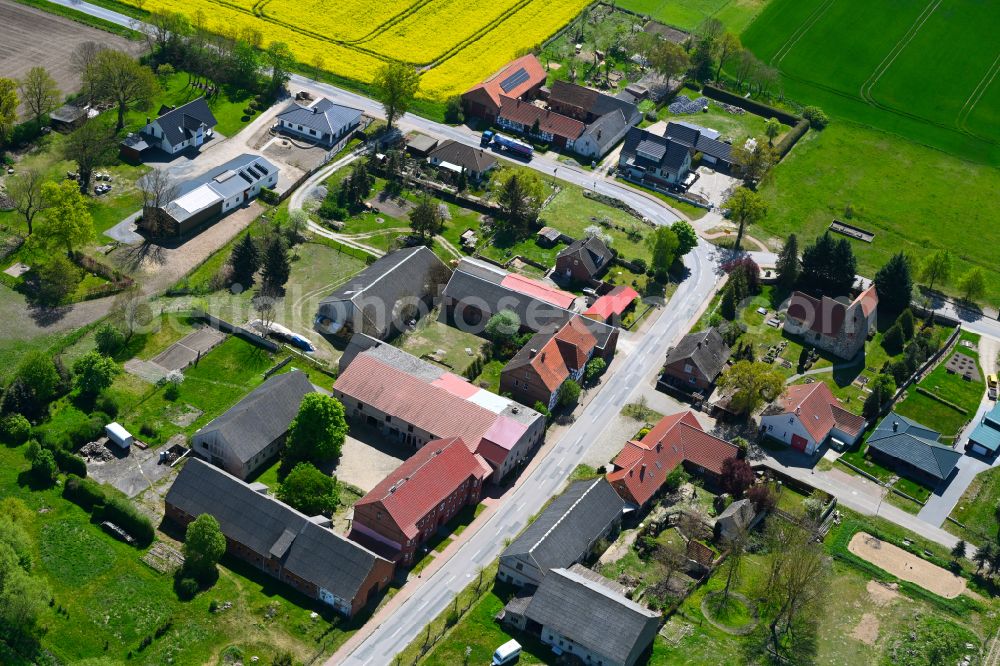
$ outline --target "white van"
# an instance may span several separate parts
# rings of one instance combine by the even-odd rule
[[[512,663],[518,658],[521,652],[521,646],[517,641],[512,639],[498,648],[494,653],[492,661],[492,666],[501,666]]]

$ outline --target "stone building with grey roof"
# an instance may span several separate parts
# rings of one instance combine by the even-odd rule
[[[283,446],[288,429],[305,395],[315,391],[305,372],[293,370],[286,373],[273,375],[230,409],[198,430],[192,438],[192,449],[195,454],[241,479],[245,479],[275,457]]]
[[[346,335],[361,333],[382,340],[390,338],[402,331],[409,321],[417,319],[432,308],[434,298],[451,276],[451,270],[427,247],[420,246],[391,252],[373,263],[323,299],[320,303],[314,321],[314,327],[318,332],[328,335]]]
[[[533,587],[539,585],[551,569],[568,567],[585,559],[600,539],[606,538],[619,528],[625,503],[603,476],[596,479],[577,481],[553,501],[531,525],[503,551],[500,557],[497,579],[520,587]]]
[[[652,643],[660,625],[661,616],[624,596],[618,585],[579,566],[551,568],[532,595],[516,597],[505,607],[504,621],[523,630],[540,636],[542,642],[551,646],[555,653],[573,655],[583,663],[604,666],[633,666]]]
[[[197,458],[187,461],[165,497],[165,517],[183,528],[200,515],[209,514],[216,518],[226,539],[228,553],[245,561],[309,597],[320,601],[342,614],[351,617],[370,604],[374,604],[393,576],[394,564],[328,528],[329,520],[320,516],[308,517],[270,496],[261,484],[248,485],[235,477]]]

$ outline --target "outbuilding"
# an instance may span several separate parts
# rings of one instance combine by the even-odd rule
[[[126,430],[122,425],[116,422],[112,422],[105,427],[105,432],[109,439],[119,447],[123,449],[129,449],[134,440],[133,435]]]

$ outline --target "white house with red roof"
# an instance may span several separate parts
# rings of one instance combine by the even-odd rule
[[[628,503],[636,507],[643,507],[658,493],[667,477],[678,465],[685,464],[690,471],[714,479],[721,475],[725,460],[736,457],[739,451],[738,447],[726,441],[704,432],[692,411],[688,410],[662,418],[640,441],[630,440],[614,459],[612,471],[607,474],[607,479],[622,498]]]
[[[471,451],[460,436],[428,442],[354,505],[354,517],[349,538],[377,553],[383,553],[388,559],[406,565],[412,564],[417,548],[431,537],[466,506],[474,506],[479,502],[484,482],[494,472],[483,457]]]
[[[792,293],[787,310],[784,331],[801,337],[808,343],[844,359],[853,359],[862,349],[867,338],[876,332],[878,296],[874,284],[858,295],[853,301],[839,300],[824,296],[820,300],[798,291]]]
[[[765,411],[761,419],[761,428],[764,434],[789,445],[794,449],[812,455],[828,439],[832,438],[848,446],[853,445],[864,431],[867,424],[864,418],[845,410],[824,382],[819,381],[809,384],[788,386],[777,404]]]
[[[343,403],[347,417],[379,429],[386,437],[417,449],[436,439],[460,437],[470,450],[482,456],[494,469],[493,480],[499,481],[542,442],[546,420],[541,414],[510,399],[480,388],[461,377],[369,336],[356,333],[340,362],[340,373],[333,387],[333,395]]]

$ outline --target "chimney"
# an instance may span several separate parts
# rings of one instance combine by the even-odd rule
[[[532,347],[529,351],[531,359],[532,358],[537,354],[537,349],[533,348]]]
[[[639,476],[640,480],[643,480],[644,478],[645,473],[646,469],[646,465],[647,464],[643,463],[640,468]]]
[[[801,413],[801,407],[799,406],[797,406],[795,410],[795,414],[798,415]]]
[[[898,430],[898,421],[893,421],[892,427],[894,432]]]

